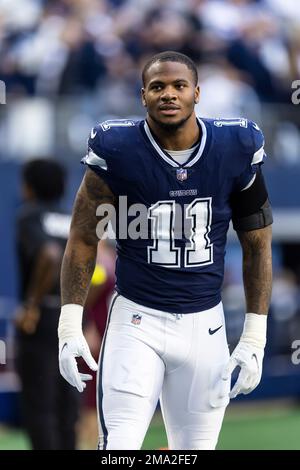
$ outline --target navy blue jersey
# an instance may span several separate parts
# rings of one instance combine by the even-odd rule
[[[108,121],[96,126],[92,131],[88,143],[88,154],[82,161],[98,174],[108,185],[121,202],[117,219],[117,241],[116,288],[118,292],[136,303],[171,313],[191,313],[211,308],[221,301],[221,288],[223,279],[226,236],[231,216],[230,197],[233,192],[240,191],[250,184],[264,156],[264,137],[256,124],[245,119],[227,120],[197,119],[202,132],[201,142],[184,165],[180,165],[165,151],[158,144],[145,121],[118,120]],[[132,226],[140,230],[140,237],[134,237],[124,234],[124,217],[129,233]],[[146,214],[137,224],[138,207],[145,208]]]

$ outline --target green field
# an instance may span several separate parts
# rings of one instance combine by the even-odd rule
[[[300,409],[268,409],[264,411],[245,410],[239,409],[238,411],[228,412],[224,421],[217,449],[223,450],[300,450]],[[166,446],[167,442],[163,426],[160,417],[156,416],[153,421],[145,440],[144,445],[144,449],[153,449]]]
[[[218,449],[227,450],[300,450],[300,409],[282,406],[273,404],[271,407],[268,403],[266,407],[262,405],[258,408],[240,407],[233,407],[227,412],[219,440]],[[148,450],[166,446],[167,442],[160,414],[156,414],[152,421],[151,426],[146,436],[143,448]],[[23,432],[5,428],[0,429],[0,449],[29,449],[29,444]]]

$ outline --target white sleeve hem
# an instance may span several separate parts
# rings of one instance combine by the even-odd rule
[[[263,159],[265,155],[264,146],[263,146],[255,152],[252,160],[251,165],[257,164],[261,162],[262,162]]]

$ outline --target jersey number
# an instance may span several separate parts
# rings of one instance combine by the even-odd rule
[[[152,246],[148,248],[148,263],[155,264],[167,267],[181,267],[181,248],[175,246],[175,201],[159,201],[149,208],[148,216],[152,221],[152,238],[154,241]],[[213,246],[208,236],[211,229],[212,210],[211,209],[211,198],[197,198],[192,203],[185,207],[184,218],[184,225],[189,218],[191,225],[189,236],[189,246],[184,246],[184,267],[202,266],[213,263]]]
[[[135,126],[135,122],[131,120],[125,119],[116,119],[114,120],[107,120],[103,122],[100,124],[103,130],[103,131],[107,131],[114,127],[130,127]]]
[[[230,126],[239,126],[245,128],[249,127],[248,126],[248,120],[246,119],[241,118],[239,119],[234,119],[218,120],[214,121],[214,125],[217,127]]]

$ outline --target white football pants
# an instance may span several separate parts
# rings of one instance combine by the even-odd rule
[[[214,449],[216,445],[226,407],[229,401],[228,395],[230,383],[221,380],[222,368],[229,358],[222,303],[208,310],[197,313],[180,315],[163,312],[139,305],[116,293],[112,299],[105,333],[102,344],[97,383],[99,430],[99,449],[140,449],[157,404],[159,397],[170,449]]]

